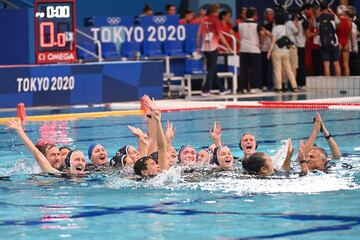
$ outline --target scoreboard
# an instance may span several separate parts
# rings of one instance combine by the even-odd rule
[[[42,64],[47,63],[76,62],[77,60],[76,53],[75,12],[75,0],[35,0],[34,13],[35,11],[35,38],[36,64]]]

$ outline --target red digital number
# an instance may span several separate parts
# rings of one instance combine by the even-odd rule
[[[54,23],[52,22],[41,22],[39,27],[40,29],[40,47],[45,48],[50,48],[56,46],[61,47],[65,47],[66,45],[66,37],[65,33],[57,33],[56,37],[54,34]],[[45,39],[45,32],[48,33],[49,31],[49,39],[47,42]],[[48,32],[46,32],[46,29],[48,29]],[[56,39],[56,43],[55,41]]]
[[[41,22],[39,27],[40,29],[40,46],[44,48],[49,47],[53,47],[54,45],[54,23],[52,22]],[[45,28],[49,28],[50,33],[49,42],[46,42],[45,39]]]

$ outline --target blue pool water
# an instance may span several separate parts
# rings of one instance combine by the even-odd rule
[[[137,182],[112,175],[101,174],[83,179],[63,179],[36,175],[40,170],[15,133],[4,129],[0,130],[0,191],[0,238],[5,239],[101,239],[105,238],[118,239],[298,239],[358,239],[360,235],[360,210],[359,206],[360,192],[360,148],[359,138],[360,132],[360,112],[352,111],[326,111],[320,112],[326,125],[338,143],[344,156],[340,161],[351,164],[353,169],[336,168],[332,174],[315,173],[304,177],[292,176],[285,179],[240,179],[237,173],[225,173],[198,181],[185,181],[177,167],[147,182]],[[259,143],[258,151],[265,151],[273,155],[280,145],[280,140],[291,137],[297,150],[299,139],[306,139],[312,129],[313,111],[287,110],[215,110],[168,113],[163,113],[163,119],[172,121],[177,129],[174,143],[176,147],[186,144],[192,144],[199,148],[210,144],[209,130],[214,120],[222,122],[223,132],[223,143],[229,145],[235,156],[242,156],[238,147],[239,136],[246,132],[250,132],[257,136]],[[130,124],[145,129],[145,121],[137,116],[128,116],[70,121],[40,122],[29,122],[25,129],[34,142],[41,138],[52,138],[60,144],[69,144],[86,152],[88,146],[95,141],[101,143],[107,148],[110,157],[121,146],[127,144],[136,144],[136,140],[129,134],[126,125]],[[320,137],[316,143],[327,148],[325,140]]]

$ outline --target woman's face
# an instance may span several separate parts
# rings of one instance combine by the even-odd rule
[[[225,168],[231,168],[233,165],[233,157],[231,152],[229,148],[228,147],[224,147],[220,149],[217,154],[219,165],[220,167]]]
[[[139,153],[133,146],[129,146],[128,151],[128,156],[134,161],[132,162],[136,162],[136,159],[137,161],[139,157]]]
[[[176,165],[176,164],[178,160],[178,155],[176,150],[172,145],[169,151],[169,165],[172,166]]]
[[[70,151],[70,150],[66,148],[62,148],[60,151],[60,155],[62,164],[64,165],[64,163],[65,159]]]
[[[85,156],[81,151],[76,151],[71,155],[70,164],[70,174],[79,175],[85,174],[84,173],[86,165]]]
[[[198,154],[197,162],[202,163],[209,163],[210,161],[211,156],[209,152],[205,150],[203,150],[203,149],[199,151]]]
[[[181,163],[184,165],[190,165],[196,163],[196,152],[194,148],[190,147],[185,147],[182,151],[180,157]]]
[[[134,165],[134,161],[128,156],[126,156],[123,162],[124,163],[124,167],[133,167]]]
[[[91,155],[91,161],[92,161],[94,165],[99,165],[106,164],[108,162],[108,158],[107,153],[103,146],[99,144],[95,146]]]
[[[275,170],[274,169],[273,161],[270,156],[269,157],[266,153],[264,156],[265,160],[264,166],[261,168],[261,172],[260,174],[264,176],[269,176],[273,174]]]

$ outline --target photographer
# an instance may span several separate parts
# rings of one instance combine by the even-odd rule
[[[276,11],[275,18],[275,22],[276,26],[272,29],[272,40],[270,48],[267,56],[269,60],[272,56],[273,69],[275,80],[275,86],[274,90],[277,92],[282,92],[282,73],[284,68],[286,75],[290,82],[293,92],[299,92],[296,81],[295,76],[291,68],[290,60],[290,56],[289,49],[293,44],[287,36],[287,29],[285,25],[288,18],[285,9],[280,7]]]

